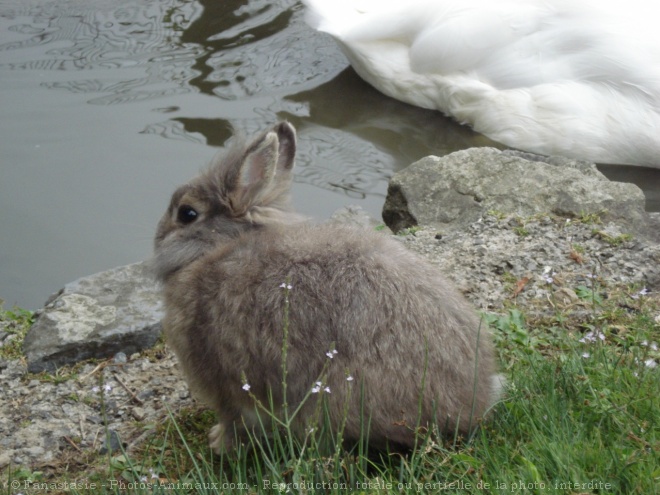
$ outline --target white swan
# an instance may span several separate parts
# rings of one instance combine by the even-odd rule
[[[547,155],[556,154],[602,163],[641,165],[660,168],[660,2],[650,0],[302,0],[308,7],[307,19],[310,26],[334,36],[359,76],[387,95],[420,107],[439,110],[494,140],[515,148]]]

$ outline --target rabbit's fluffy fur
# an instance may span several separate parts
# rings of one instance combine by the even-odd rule
[[[491,337],[471,306],[433,266],[384,234],[333,224],[313,225],[292,211],[289,195],[296,144],[295,128],[284,121],[249,144],[238,146],[199,176],[177,190],[159,224],[155,240],[154,268],[164,287],[166,310],[164,329],[167,341],[174,348],[191,390],[217,411],[220,423],[210,433],[211,445],[218,451],[232,447],[235,438],[257,424],[258,412],[251,393],[264,404],[282,405],[282,359],[285,301],[288,296],[287,402],[293,411],[319,379],[331,391],[310,396],[297,417],[295,429],[302,434],[318,396],[327,399],[331,424],[338,427],[348,411],[343,438],[357,441],[365,424],[369,426],[369,443],[379,448],[390,444],[406,448],[414,446],[416,426],[436,424],[445,433],[466,432],[484,415],[500,392]],[[246,381],[250,386],[250,394],[242,388]],[[332,360],[325,354],[334,349]]]

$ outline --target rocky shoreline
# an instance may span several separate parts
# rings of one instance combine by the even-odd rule
[[[459,228],[452,227],[451,223],[426,221],[423,226],[402,225],[396,239],[435,262],[478,309],[485,312],[500,313],[512,305],[529,314],[546,311],[548,307],[538,304],[549,300],[571,312],[587,311],[576,293],[579,287],[625,288],[632,297],[656,297],[660,289],[660,246],[654,236],[656,219],[646,217],[648,236],[640,226],[644,212],[634,211],[635,225],[625,215],[589,212],[585,208],[578,214],[557,211],[539,204],[533,212],[499,211],[488,202],[488,194],[477,199],[471,198],[470,208],[481,205],[472,218],[463,218]],[[112,348],[103,360],[39,374],[28,373],[28,367],[36,358],[20,359],[0,360],[0,382],[4,384],[3,399],[0,403],[0,471],[10,465],[37,470],[56,469],[70,462],[96,455],[105,448],[116,449],[120,441],[129,450],[144,441],[169,414],[194,405],[171,351],[161,343],[150,349],[152,341],[141,350],[134,346],[124,350]],[[97,311],[87,311],[90,306],[79,306],[69,315],[79,324],[82,317],[106,329],[104,301],[116,300],[111,295],[125,294],[126,288],[118,289],[106,278],[92,305]],[[67,315],[61,298],[75,293],[64,290],[42,312],[37,322],[51,319],[46,331],[50,331]],[[374,225],[359,209],[349,208],[337,217],[337,221]],[[77,281],[78,301],[88,301],[79,292],[88,285]],[[465,198],[465,185],[453,185]],[[118,270],[118,278],[126,283],[124,271]],[[617,202],[608,199],[611,213]],[[626,208],[630,208],[630,198],[626,198]],[[462,156],[464,172],[468,173]]]

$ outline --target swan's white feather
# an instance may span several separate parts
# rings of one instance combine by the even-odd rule
[[[385,94],[414,105],[439,110],[495,140],[516,148],[544,154],[558,154],[604,163],[632,164],[660,167],[660,3],[646,0],[613,1],[607,0],[303,0],[308,8],[308,22],[314,27],[335,37],[358,75]]]

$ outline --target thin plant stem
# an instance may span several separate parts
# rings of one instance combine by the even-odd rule
[[[289,298],[290,288],[290,278],[287,277],[284,287],[284,303],[283,326],[282,357],[281,365],[282,373],[282,389],[283,403],[282,405],[285,422],[288,421],[287,383],[287,375],[288,371],[287,367],[288,345],[288,335],[290,320],[290,316],[289,312],[290,308]]]
[[[477,335],[477,340],[475,352],[475,361],[474,374],[473,387],[472,402],[468,425],[468,432],[471,431],[472,423],[473,418],[476,405],[476,399],[478,383],[478,376],[479,354],[479,344],[482,326],[484,319],[480,318]]]

